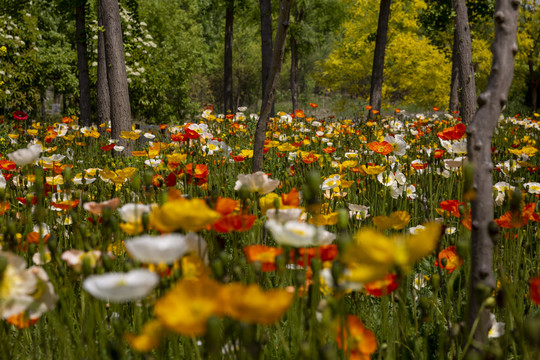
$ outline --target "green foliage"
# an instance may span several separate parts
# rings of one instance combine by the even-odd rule
[[[415,18],[425,6],[424,0],[398,1],[392,3],[390,19],[387,49],[385,60],[385,80],[383,90],[384,101],[394,102],[399,101],[406,105],[414,103],[423,107],[446,104],[449,86],[450,64],[443,53],[429,42],[426,38],[419,35],[420,30]],[[358,0],[351,7],[351,18],[345,23],[344,37],[325,62],[321,63],[321,72],[318,78],[321,86],[366,98],[369,94],[370,76],[373,58],[374,40],[378,18],[378,1],[370,0]]]

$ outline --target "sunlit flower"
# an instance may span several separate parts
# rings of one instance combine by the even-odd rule
[[[238,191],[241,187],[246,186],[249,191],[253,192],[257,192],[261,194],[267,194],[273,191],[280,184],[279,180],[270,179],[267,174],[261,171],[255,173],[246,175],[244,174],[239,174],[234,189]]]
[[[396,230],[400,230],[404,228],[408,224],[410,220],[410,215],[405,211],[397,211],[392,213],[390,217],[386,216],[377,216],[373,218],[373,222],[375,226],[382,230],[392,229]]]
[[[152,206],[148,205],[133,203],[128,203],[119,208],[118,211],[123,221],[130,223],[134,223],[141,222],[144,214],[148,214],[152,211]]]
[[[17,315],[25,311],[34,301],[33,294],[35,292],[38,281],[34,275],[26,269],[26,261],[22,258],[11,253],[0,251],[0,258],[7,263],[0,280],[0,315],[4,318],[8,318],[12,316]]]
[[[170,232],[181,229],[189,231],[198,231],[215,222],[221,217],[221,214],[209,208],[204,200],[200,199],[185,199],[182,198],[169,201],[157,208],[154,208],[150,214],[150,226],[151,226],[162,232]]]
[[[135,269],[125,273],[107,273],[100,275],[94,275],[90,276],[84,280],[82,285],[84,289],[94,297],[106,301],[122,303],[141,299],[147,296],[159,282],[159,276],[155,273],[149,271],[145,269]]]
[[[283,224],[270,219],[264,224],[271,232],[274,239],[278,244],[296,247],[317,246],[330,244],[335,239],[335,235],[327,231],[322,227],[317,227],[310,224],[298,221],[289,221]]]
[[[503,336],[505,333],[505,323],[503,322],[497,322],[496,319],[495,315],[492,313],[490,313],[490,321],[491,325],[488,334],[488,338],[497,338]]]

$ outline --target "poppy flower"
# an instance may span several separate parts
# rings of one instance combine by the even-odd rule
[[[23,111],[15,111],[13,114],[14,119],[18,121],[24,121],[28,119],[28,115]]]
[[[433,111],[439,111],[439,108],[434,106],[433,109]]]
[[[373,151],[385,156],[387,155],[394,150],[393,146],[389,143],[386,141],[382,141],[384,142],[372,142],[368,144],[368,148]]]
[[[313,108],[317,108],[318,106],[318,105],[314,103],[310,103],[309,105]]]
[[[360,360],[369,360],[371,355],[377,350],[377,343],[376,338],[373,332],[365,327],[361,320],[357,317],[349,314],[347,317],[347,324],[345,324],[341,321],[337,328],[337,335],[336,340],[338,348],[343,350],[345,352],[350,352],[349,359]]]
[[[185,135],[190,139],[194,139],[192,140],[199,139],[200,135],[197,131],[187,128],[185,130]]]
[[[242,232],[250,230],[257,218],[255,215],[236,214],[234,215],[230,215],[223,217],[215,222],[213,225],[213,229],[221,233],[225,233],[233,231],[237,231]]]
[[[282,195],[281,193],[282,204],[285,206],[289,206],[298,207],[300,203],[300,199],[298,189],[294,188],[287,194],[283,193]]]
[[[305,164],[309,164],[313,163],[318,160],[318,157],[312,153],[309,153],[307,156],[303,157],[302,156],[302,160]]]
[[[451,246],[441,251],[438,255],[438,260],[435,261],[435,266],[439,267],[448,271],[448,273],[451,273],[462,265],[463,261],[457,254],[455,246]]]
[[[396,230],[400,230],[404,228],[409,222],[411,218],[407,211],[397,211],[392,213],[390,217],[386,216],[377,216],[373,218],[373,224],[378,228],[382,230],[392,229]]]
[[[147,296],[159,282],[159,276],[155,273],[149,271],[145,269],[135,269],[125,273],[107,273],[100,275],[93,275],[86,278],[83,282],[83,289],[89,293],[94,297],[106,301],[120,303],[132,301],[141,299]]]
[[[14,161],[3,159],[1,160],[0,161],[0,169],[7,171],[11,171],[16,169],[16,165]]]
[[[437,133],[437,136],[442,140],[458,140],[462,138],[465,134],[466,128],[464,124],[460,123],[458,123],[458,124],[452,127],[444,129],[443,131]]]
[[[434,157],[437,158],[441,158],[444,154],[445,151],[441,149],[436,149],[434,152]]]
[[[521,213],[517,213],[510,211],[504,214],[498,219],[493,220],[499,225],[497,226],[508,229],[513,228],[517,228],[525,226],[529,221],[534,221],[538,222],[540,220],[540,216],[534,212],[536,205],[535,203],[529,203],[522,209]]]
[[[275,259],[277,256],[283,253],[283,249],[262,245],[252,245],[244,247],[243,251],[247,258],[250,263],[256,262],[260,262],[262,265],[262,271],[272,271],[276,270]]]
[[[307,265],[311,264],[311,260],[314,258],[320,259],[322,262],[334,260],[338,254],[338,250],[337,245],[333,244],[316,247],[302,248],[298,248],[298,254],[296,264],[300,266],[306,266],[305,262],[307,259]],[[295,255],[295,251],[291,250],[289,254],[292,263],[294,263]]]
[[[115,143],[111,143],[111,144],[104,146],[101,147],[101,150],[106,151],[110,151],[115,147]]]
[[[7,318],[6,321],[11,324],[15,326],[19,329],[22,329],[27,328],[36,324],[39,318],[31,319],[29,317],[27,313],[26,312],[22,312],[17,315],[14,315]]]
[[[299,110],[295,110],[295,113],[294,113],[297,118],[305,118],[305,114],[303,110],[297,109]]]
[[[461,216],[459,212],[459,207],[460,205],[464,205],[464,203],[460,202],[457,200],[447,200],[440,202],[439,205],[443,210],[448,212],[452,214],[454,216],[459,218]]]
[[[374,281],[369,283],[366,283],[365,286],[366,291],[371,295],[377,297],[381,297],[389,294],[397,289],[399,285],[397,281],[397,274],[387,274],[383,279]]]
[[[365,106],[365,109],[369,111],[372,109],[373,109],[373,107],[369,105]]]
[[[379,110],[372,110],[372,114],[375,115],[379,114]]]
[[[537,304],[538,305],[540,305],[540,276],[530,280],[530,296],[533,302]]]

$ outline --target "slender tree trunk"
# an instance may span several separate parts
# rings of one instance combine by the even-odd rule
[[[80,121],[85,126],[89,126],[91,122],[91,108],[90,87],[90,83],[88,66],[86,30],[85,26],[86,0],[81,5],[76,7],[76,43],[77,47],[78,69],[79,86],[80,96],[79,100],[80,110]]]
[[[107,77],[109,88],[110,101],[111,127],[111,137],[118,140],[121,145],[128,144],[125,140],[120,138],[121,131],[131,131],[131,113],[126,69],[125,63],[121,24],[118,0],[100,0],[102,4],[102,13],[104,30],[105,50],[107,69]]]
[[[266,102],[266,93],[265,93],[272,62],[273,47],[272,40],[272,23],[271,0],[260,0],[261,30],[261,41],[262,63],[262,102]]]
[[[466,4],[465,0],[452,0],[452,4],[453,8],[456,13],[455,24],[457,34],[458,42],[459,72],[459,82],[461,90],[461,116],[464,123],[469,124],[472,120],[477,108],[476,101],[476,94],[474,72],[472,57],[472,49],[469,23]]]
[[[467,129],[467,143],[468,157],[473,169],[473,181],[471,190],[476,193],[471,203],[472,212],[470,289],[469,294],[468,327],[471,332],[477,317],[479,321],[473,335],[478,344],[487,345],[488,333],[490,326],[490,311],[483,307],[483,303],[495,287],[495,281],[493,271],[493,253],[494,241],[499,229],[493,220],[493,181],[492,177],[493,165],[491,157],[491,140],[503,107],[506,103],[509,89],[512,81],[514,68],[514,58],[518,50],[516,41],[517,23],[520,2],[516,0],[496,0],[494,20],[495,26],[495,37],[492,47],[493,59],[491,72],[486,90],[478,98],[479,108]],[[473,347],[473,351],[480,351],[478,347]]]
[[[104,123],[107,124],[111,121],[110,112],[110,99],[107,75],[107,67],[105,53],[105,43],[103,31],[101,30],[103,25],[102,9],[102,5],[101,1],[98,1],[98,55],[97,78],[97,109],[98,123],[100,124]]]
[[[452,62],[451,85],[450,94],[449,111],[454,112],[459,110],[459,61],[458,52],[457,45],[458,47],[457,29],[454,29],[454,38],[452,52]]]
[[[233,32],[234,10],[234,0],[227,0],[226,7],[225,35],[224,58],[224,109],[225,113],[234,113],[235,111],[233,104],[233,72],[232,68],[233,62]]]
[[[272,58],[272,65],[266,90],[267,96],[266,102],[262,102],[259,120],[256,129],[254,143],[254,152],[252,166],[252,172],[262,171],[264,143],[268,119],[270,114],[280,73],[285,51],[286,34],[289,26],[289,19],[292,0],[281,0],[278,21],[278,25],[274,43],[275,45]]]
[[[290,38],[291,58],[290,81],[291,93],[293,112],[299,108],[298,101],[299,74],[299,60],[297,38],[296,40],[297,34],[291,33],[289,37]],[[303,7],[299,11],[296,3],[295,5],[295,24],[299,24],[302,20],[303,16]]]
[[[385,50],[387,41],[388,25],[389,21],[391,0],[381,0],[380,7],[377,31],[372,72],[370,96],[370,104],[374,110],[380,111],[381,108],[382,98],[383,72],[384,68]]]

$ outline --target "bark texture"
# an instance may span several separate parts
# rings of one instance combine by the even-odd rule
[[[110,99],[107,76],[107,67],[105,53],[105,43],[104,34],[102,30],[103,25],[102,14],[102,5],[101,1],[98,1],[98,55],[97,78],[97,110],[98,124],[107,123],[111,120],[110,113]]]
[[[467,8],[465,0],[452,0],[452,5],[456,14],[455,23],[458,43],[459,75],[461,110],[461,116],[464,123],[469,125],[477,109],[476,102],[476,93],[473,62],[472,57],[472,48],[470,32],[470,26],[468,20]]]
[[[87,47],[86,26],[85,22],[86,8],[86,0],[81,5],[76,7],[76,42],[77,48],[78,70],[79,87],[80,95],[79,101],[80,111],[80,121],[85,126],[89,126],[91,122],[91,103],[89,69],[88,64]]]
[[[254,153],[252,163],[252,172],[262,171],[264,143],[266,132],[267,124],[270,114],[280,73],[285,51],[285,46],[287,30],[289,26],[290,11],[292,0],[281,0],[278,20],[278,24],[274,43],[275,45],[272,58],[272,64],[268,83],[266,89],[267,97],[266,101],[262,103],[259,120],[256,129],[254,143]]]
[[[123,42],[118,0],[100,0],[102,4],[102,13],[104,30],[105,50],[107,69],[107,77],[109,89],[110,101],[111,127],[111,137],[118,140],[120,144],[124,145],[128,144],[125,140],[120,138],[121,131],[131,131],[131,114],[127,76],[126,72]]]
[[[459,110],[459,63],[458,52],[457,45],[458,47],[457,28],[454,31],[454,36],[452,52],[452,62],[451,83],[449,109],[450,112],[454,112]]]
[[[536,76],[536,72],[534,68],[534,62],[531,57],[529,57],[528,64],[530,80],[531,94],[531,99],[532,111],[535,112],[537,111],[538,89],[540,85],[540,76]]]
[[[225,113],[233,113],[236,111],[233,107],[233,34],[234,10],[234,0],[227,0],[226,7],[225,35],[224,44],[224,109]]]
[[[291,63],[290,76],[291,98],[292,102],[293,112],[299,108],[298,101],[299,75],[299,62],[298,45],[296,37],[296,34],[290,34]],[[295,7],[295,24],[299,24],[302,20],[304,11],[303,12],[303,8],[298,9],[297,4]]]
[[[387,41],[388,25],[389,21],[391,0],[381,0],[380,5],[378,24],[377,30],[372,72],[370,95],[370,104],[374,110],[381,111],[383,76],[386,45]]]
[[[272,23],[271,0],[260,0],[261,30],[262,75],[262,102],[266,102],[266,93],[265,93],[272,62],[273,47],[272,34]]]
[[[493,165],[491,157],[491,140],[503,107],[506,103],[509,89],[513,78],[514,58],[518,50],[516,40],[519,0],[497,0],[495,6],[494,22],[495,26],[495,38],[492,46],[493,58],[492,67],[486,90],[479,96],[478,101],[479,108],[467,129],[467,136],[468,158],[473,167],[474,171],[472,188],[477,196],[471,201],[472,213],[472,229],[471,266],[468,317],[468,327],[471,332],[475,321],[478,316],[480,320],[474,332],[474,340],[479,344],[487,344],[490,323],[489,310],[482,308],[482,303],[495,287],[495,281],[493,273],[493,239],[497,233],[497,226],[493,220],[493,181],[492,177]],[[480,351],[479,347],[472,350]]]

